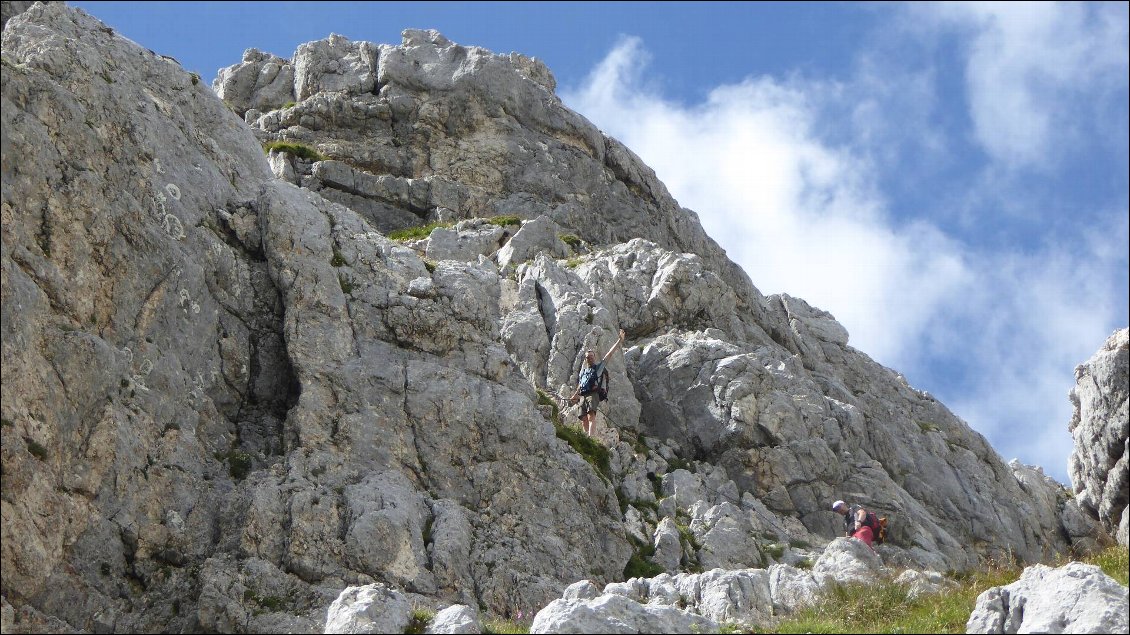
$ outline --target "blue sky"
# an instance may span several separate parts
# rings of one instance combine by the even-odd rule
[[[680,203],[698,212],[706,229],[765,293],[790,293],[833,313],[850,331],[852,345],[907,376],[912,386],[932,393],[989,440],[1006,461],[1016,457],[1066,483],[1074,366],[1089,359],[1113,331],[1128,325],[1129,175],[1128,8],[1127,3],[616,3],[72,2],[145,47],[172,57],[209,80],[252,47],[289,58],[299,44],[336,33],[357,40],[398,45],[403,28],[435,28],[457,43],[538,57],[554,72],[562,101],[642,156]]]

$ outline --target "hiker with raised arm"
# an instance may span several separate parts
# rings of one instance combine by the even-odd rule
[[[584,432],[591,437],[593,433],[597,408],[600,402],[607,398],[607,390],[608,374],[605,365],[615,351],[622,346],[625,338],[625,331],[620,328],[618,340],[598,362],[595,350],[590,349],[585,352],[585,365],[580,374],[577,388],[568,400],[571,405],[581,400],[580,418]]]
[[[874,513],[857,504],[849,506],[842,500],[836,500],[832,506],[832,510],[844,516],[844,528],[845,536],[859,539],[873,549],[873,543],[882,544],[886,537],[886,518],[881,519]]]

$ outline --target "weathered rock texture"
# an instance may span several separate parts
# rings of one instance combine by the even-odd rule
[[[891,541],[879,550],[886,563],[941,570],[968,568],[985,556],[1049,557],[1087,530],[1061,531],[1066,492],[1037,469],[1005,464],[986,441],[934,399],[848,345],[847,332],[829,314],[791,296],[763,296],[631,151],[559,103],[551,73],[538,60],[456,45],[433,31],[406,31],[400,46],[354,42],[338,36],[302,45],[290,61],[252,51],[216,79],[217,94],[171,59],[139,48],[78,9],[38,3],[8,20],[3,31],[2,309],[2,586],[5,633],[53,620],[75,630],[277,632],[320,629],[342,588],[381,584],[424,606],[465,604],[499,616],[542,607],[578,579],[613,584],[648,562],[672,572],[794,564],[816,557],[840,528],[827,503],[840,497],[867,504],[893,518]],[[571,393],[587,346],[607,350],[620,326],[629,332],[625,350],[610,359],[612,397],[597,421],[607,455],[570,440],[560,397]],[[423,239],[391,241],[386,232],[428,221],[452,223]],[[306,144],[321,153],[263,153],[267,140]]]
[[[1069,427],[1075,442],[1074,450],[1069,459],[1069,475],[1079,505],[1091,515],[1098,518],[1106,530],[1124,546],[1129,544],[1127,504],[1130,497],[1130,391],[1130,330],[1123,329],[1114,333],[1094,356],[1075,370],[1076,385],[1069,394],[1075,409]]]
[[[731,570],[715,569],[699,574],[664,574],[651,578],[634,578],[622,583],[607,584],[601,592],[591,581],[579,582],[567,588],[560,599],[554,600],[537,614],[531,626],[531,633],[623,633],[656,632],[673,633],[718,632],[721,625],[760,629],[774,627],[781,618],[815,602],[828,586],[859,583],[872,584],[893,579],[892,572],[885,568],[876,553],[860,541],[841,537],[831,542],[809,571],[786,564],[775,564],[769,567]],[[949,584],[940,573],[907,570],[893,580],[915,595],[936,592]]]
[[[1073,562],[1059,568],[1037,565],[1025,569],[1019,580],[1007,586],[990,588],[978,597],[976,606],[967,623],[966,633],[1126,633],[1130,627],[1130,599],[1127,588],[1108,576],[1097,566]]]

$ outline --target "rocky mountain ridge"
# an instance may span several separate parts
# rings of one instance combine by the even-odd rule
[[[456,45],[434,31],[406,31],[400,46],[331,38],[300,46],[290,61],[251,50],[209,87],[170,58],[139,48],[90,16],[59,3],[37,3],[6,22],[3,34],[3,538],[4,608],[63,630],[276,632],[321,629],[328,606],[345,586],[384,582],[423,604],[462,602],[496,615],[545,605],[576,580],[616,583],[641,562],[671,573],[795,563],[814,556],[840,531],[828,501],[851,497],[895,518],[891,542],[879,550],[887,563],[943,571],[1006,556],[1034,562],[1103,537],[1104,529],[1039,468],[1004,463],[987,442],[934,399],[848,345],[848,333],[831,315],[789,295],[764,296],[632,152],[559,103],[550,71],[534,59]],[[559,398],[571,392],[587,346],[607,350],[621,326],[630,340],[610,362],[613,396],[601,416],[602,453],[570,440]],[[447,224],[416,240],[392,240],[389,232],[433,222]],[[271,142],[289,143],[290,152],[262,152]]]

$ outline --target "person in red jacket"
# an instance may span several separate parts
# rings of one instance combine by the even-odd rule
[[[875,539],[875,530],[872,525],[871,519],[874,515],[860,505],[848,506],[843,500],[838,500],[833,503],[832,510],[844,516],[844,526],[845,536],[859,539],[873,549],[873,543]]]

